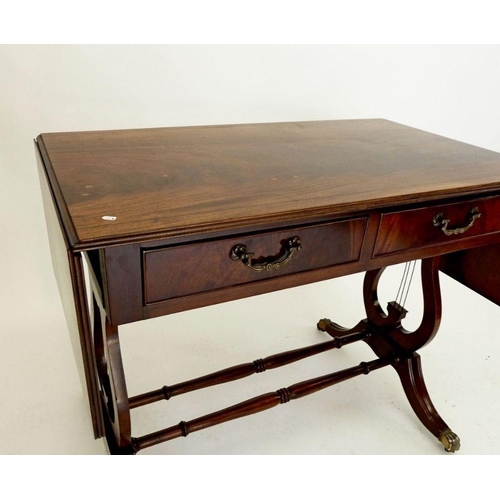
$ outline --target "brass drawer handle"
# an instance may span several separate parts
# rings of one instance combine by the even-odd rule
[[[441,229],[444,234],[448,236],[452,235],[463,234],[472,227],[474,223],[477,218],[481,217],[478,207],[474,207],[468,214],[468,221],[466,226],[453,229],[448,229],[449,219],[445,219],[443,213],[437,214],[433,219],[433,225],[437,227],[441,226]]]
[[[302,249],[300,237],[293,236],[285,242],[279,255],[275,258],[265,258],[261,257],[254,260],[254,254],[247,251],[246,245],[240,244],[235,245],[231,250],[230,255],[231,259],[236,261],[241,260],[244,264],[246,266],[256,272],[276,270],[285,266],[291,259],[294,253]]]

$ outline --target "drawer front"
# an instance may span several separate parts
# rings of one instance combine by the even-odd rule
[[[283,275],[342,264],[359,260],[362,243],[366,225],[366,217],[357,219],[283,230],[254,235],[242,235],[238,237],[143,251],[144,289],[145,304],[149,304],[170,299],[271,278],[277,278]]]
[[[500,231],[500,196],[423,208],[383,214],[381,220],[374,250],[374,257],[382,256],[435,245],[451,245],[465,239],[482,236]]]

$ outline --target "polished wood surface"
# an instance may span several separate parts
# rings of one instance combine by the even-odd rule
[[[454,244],[458,241],[479,236],[500,232],[500,197],[496,196],[487,198],[467,200],[452,204],[436,205],[429,207],[400,211],[392,213],[383,213],[378,235],[374,250],[374,256],[379,256],[416,249],[421,247]],[[465,231],[455,234],[444,234],[442,225],[434,225],[433,220],[440,215],[446,220],[450,220],[448,231]],[[478,218],[472,221],[470,215],[477,208]]]
[[[39,177],[46,221],[53,267],[64,312],[75,359],[83,389],[87,392],[94,434],[96,438],[102,437],[104,433],[104,423],[101,410],[101,406],[95,360],[93,354],[93,349],[89,306],[87,300],[87,292],[85,286],[82,257],[80,253],[74,254],[70,251],[67,239],[57,212],[55,208],[53,194],[45,172],[44,166],[38,150],[35,146]]]
[[[144,283],[144,300],[146,304],[197,293],[211,291],[226,287],[272,278],[294,273],[356,261],[359,259],[367,219],[359,218],[352,220],[321,225],[301,227],[255,235],[248,235],[195,244],[176,246],[163,249],[145,251],[143,255]],[[300,237],[301,249],[292,256],[288,262],[278,269],[255,271],[240,261],[231,260],[231,249],[240,244],[245,246],[257,263],[263,257],[273,256],[278,262],[284,242],[293,237]]]
[[[111,453],[129,453],[218,424],[268,409],[347,379],[391,364],[398,374],[409,402],[419,420],[451,453],[460,449],[460,440],[439,415],[425,387],[418,351],[437,334],[441,318],[440,269],[500,305],[500,154],[384,120],[345,120],[341,121],[263,124],[51,134],[42,134],[37,140],[43,189],[49,202],[48,222],[59,230],[53,240],[56,275],[63,259],[66,301],[71,290],[76,312],[69,325],[82,357],[96,437],[105,432]],[[119,325],[131,322],[363,271],[366,272],[363,291],[366,317],[349,330],[323,318],[317,327],[335,338],[330,342],[290,351],[206,375],[129,398],[119,342]],[[268,393],[221,410],[139,437],[132,437],[131,409],[179,394],[234,380],[359,340],[366,342],[379,359]],[[403,329],[405,281],[385,312],[378,300],[378,282],[386,266],[420,259],[424,310],[420,326],[411,332]],[[94,321],[90,318],[81,255],[88,257]]]
[[[258,359],[252,362],[238,365],[190,380],[168,386],[164,386],[160,389],[143,394],[130,398],[129,402],[132,409],[164,399],[168,400],[173,397],[193,391],[237,380],[254,374],[281,367],[313,355],[317,354],[355,342],[363,339],[365,335],[363,331],[347,335],[325,342],[273,355],[262,359]]]
[[[500,306],[500,244],[494,244],[470,249],[465,251],[457,252],[446,255],[442,260],[440,269],[445,273],[489,300]]]
[[[333,216],[420,201],[442,200],[462,194],[486,192],[500,188],[500,154],[385,120],[341,120],[337,121],[282,123],[42,134],[37,139],[54,191],[58,207],[72,247],[80,249],[180,235],[199,234],[251,226],[268,222],[295,221],[326,215]],[[102,216],[114,216],[116,220],[103,220]]]
[[[466,233],[446,236],[441,228],[433,226],[432,218],[444,208],[441,203],[423,209],[413,209],[397,212],[399,224],[396,232],[381,223],[381,214],[377,211],[370,214],[366,225],[359,219],[330,223],[309,225],[281,230],[242,234],[234,238],[208,239],[200,242],[190,240],[183,244],[167,245],[164,239],[155,245],[151,243],[114,246],[102,250],[103,276],[108,285],[107,308],[111,323],[116,325],[251,296],[397,264],[416,259],[426,258],[500,242],[500,232],[489,231],[500,225],[500,213],[490,210],[483,210],[482,215]],[[249,251],[256,250],[255,256],[274,254],[281,245],[283,238],[295,234],[300,235],[305,245],[284,267],[256,273],[238,261],[230,260],[230,249],[234,243],[246,243]],[[467,208],[486,205],[497,198],[470,198],[457,204],[463,217]],[[375,241],[399,245],[400,251],[375,255]],[[412,213],[423,213],[425,217],[416,217],[417,225],[412,223]],[[395,235],[396,243],[386,237],[389,233]],[[409,224],[399,216],[409,214]],[[445,211],[449,215],[457,216],[457,212]],[[412,230],[403,231],[407,224]],[[361,248],[357,247],[362,239]]]

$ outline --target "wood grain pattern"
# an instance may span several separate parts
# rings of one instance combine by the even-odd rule
[[[260,280],[268,279],[284,275],[358,260],[365,229],[366,219],[359,219],[307,227],[291,228],[286,230],[254,235],[245,235],[234,238],[146,251],[143,256],[145,303],[148,304],[164,300]],[[242,262],[231,260],[230,251],[236,244],[243,244],[257,257],[278,255],[284,241],[296,235],[301,239],[302,247],[283,268],[268,271],[256,272],[245,266]]]
[[[105,299],[107,316],[111,325],[117,325],[132,322],[142,318],[143,295],[142,290],[142,275],[140,251],[139,244],[106,248],[101,251],[101,262],[102,270],[105,281]]]
[[[145,305],[143,309],[143,318],[150,318],[242,298],[275,291],[356,273],[389,266],[409,261],[432,257],[471,248],[500,242],[500,232],[464,238],[452,238],[441,245],[417,246],[404,252],[394,253],[374,258],[371,257],[376,233],[379,225],[380,214],[375,213],[370,216],[362,247],[360,260],[353,262],[315,269],[308,269],[302,272],[281,275],[266,279],[254,281],[219,289],[203,291],[195,294],[166,300]]]
[[[486,192],[500,188],[500,154],[384,120],[341,120],[335,121],[282,123],[42,134],[38,139],[61,212],[67,215],[63,220],[74,250],[186,234],[200,234],[230,228],[248,227],[269,221],[299,221],[309,217],[359,211],[419,201],[441,200],[461,194]],[[115,221],[101,220],[104,215],[117,216]]]
[[[500,244],[494,244],[471,249],[446,255],[442,260],[441,265],[441,271],[500,306]]]
[[[378,256],[410,250],[428,246],[453,244],[460,240],[500,232],[500,197],[488,197],[483,199],[475,199],[452,204],[438,205],[423,208],[383,214],[373,256]],[[450,235],[445,235],[440,227],[433,226],[433,218],[441,212],[445,218],[450,220],[450,225],[464,227],[469,219],[469,212],[475,207],[479,208],[480,217],[474,221],[472,227],[462,234]]]

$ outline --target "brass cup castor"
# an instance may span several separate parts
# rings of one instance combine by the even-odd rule
[[[325,318],[318,320],[317,326],[318,330],[322,331],[326,331],[326,328],[329,323],[331,323],[331,320],[326,318]]]
[[[446,451],[453,453],[460,449],[460,440],[458,436],[450,429],[446,429],[439,435],[439,440],[443,445]]]

